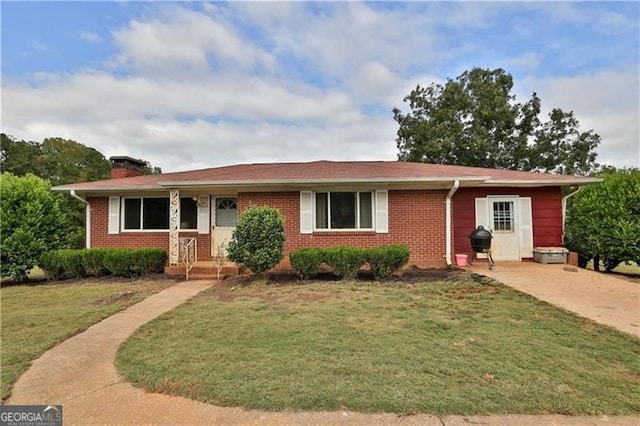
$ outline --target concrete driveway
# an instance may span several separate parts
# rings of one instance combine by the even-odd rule
[[[531,262],[497,262],[493,270],[489,270],[486,263],[475,262],[471,268],[476,273],[493,278],[502,283],[542,300],[576,313],[581,316],[612,327],[640,338],[640,282],[633,282],[629,279],[611,274],[606,274],[560,264],[542,264]]]

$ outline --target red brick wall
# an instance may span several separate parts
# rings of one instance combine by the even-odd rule
[[[524,197],[531,197],[532,203],[533,241],[534,247],[541,246],[562,246],[562,218],[561,201],[562,197],[560,187],[524,188],[506,188],[461,188],[455,194],[452,201],[453,207],[454,250],[458,253],[471,253],[469,235],[475,228],[475,198],[490,195],[518,195]]]
[[[141,232],[122,232],[118,234],[108,234],[108,197],[87,198],[87,200],[91,205],[91,247],[135,248],[151,247],[164,249],[168,251],[169,243],[169,232],[151,232],[147,231]],[[198,258],[211,258],[210,247],[211,239],[209,234],[199,234],[196,232],[180,232],[179,237],[196,237],[198,248]]]
[[[280,192],[240,193],[238,199],[239,213],[251,205],[266,205],[278,208],[285,218],[286,241],[285,246],[285,258],[291,251],[304,247],[326,247],[339,245],[369,247],[378,245],[405,244],[411,249],[411,258],[409,264],[424,267],[440,267],[445,265],[445,203],[446,191],[436,190],[390,190],[388,203],[389,213],[389,232],[385,234],[378,234],[372,231],[343,232],[337,231],[314,232],[313,234],[300,234],[300,192]]]
[[[369,247],[378,245],[405,244],[411,249],[411,258],[409,264],[424,267],[445,267],[445,204],[446,190],[390,190],[388,204],[389,212],[389,232],[385,234],[378,234],[372,231],[343,232],[337,231],[325,231],[302,235],[300,231],[300,216],[299,212],[300,192],[276,192],[242,193],[238,195],[239,213],[251,205],[266,205],[278,208],[285,218],[285,230],[286,234],[285,257],[288,258],[288,253],[302,247],[326,247],[339,245]],[[168,250],[169,239],[168,232],[126,232],[112,235],[108,234],[108,197],[88,198],[92,208],[91,239],[92,247],[156,247]],[[201,259],[210,257],[210,234],[180,233],[180,236],[196,236],[198,240],[198,255]]]
[[[111,179],[116,179],[120,178],[140,176],[143,175],[143,172],[137,170],[125,168],[112,168],[111,171],[110,175]]]

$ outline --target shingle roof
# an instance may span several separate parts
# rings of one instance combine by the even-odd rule
[[[391,161],[354,161],[344,162],[322,161],[312,162],[243,164],[188,171],[80,183],[58,186],[52,189],[59,191],[73,190],[87,192],[97,192],[138,189],[159,189],[171,187],[206,186],[240,186],[255,185],[276,186],[280,184],[293,184],[363,182],[398,183],[421,182],[450,182],[460,180],[462,186],[476,185],[491,186],[519,186],[578,185],[598,182],[598,179],[573,176],[472,167]]]

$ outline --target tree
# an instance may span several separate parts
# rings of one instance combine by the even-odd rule
[[[640,169],[622,169],[615,171],[608,171],[599,175],[605,180],[600,184],[584,187],[580,192],[570,199],[567,211],[566,244],[571,250],[580,252],[587,259],[594,258],[594,267],[597,271],[600,259],[604,262],[607,273],[624,261],[634,261],[640,265]]]
[[[46,251],[68,247],[71,221],[61,195],[51,192],[49,182],[31,174],[19,177],[9,173],[3,173],[0,177],[0,186],[2,193],[0,199],[0,233],[2,237],[0,244],[0,273],[2,277],[12,277],[19,282],[29,279],[26,273],[36,265],[40,256]]]
[[[31,173],[50,181],[52,185],[57,185],[105,179],[110,178],[110,165],[108,160],[98,151],[75,141],[61,138],[45,138],[42,143],[17,140],[2,133],[2,171],[21,176]]]
[[[393,108],[394,118],[399,126],[396,140],[399,151],[398,160],[521,170],[546,171],[560,173],[588,174],[597,167],[595,150],[601,138],[591,130],[584,132],[579,131],[579,122],[572,113],[554,109],[549,115],[549,120],[543,123],[540,119],[541,102],[535,92],[526,103],[516,103],[512,93],[513,77],[502,69],[474,68],[463,73],[454,80],[448,79],[444,85],[432,84],[426,88],[419,85],[402,100],[409,104],[410,112],[405,114],[398,108]]]
[[[100,152],[75,141],[56,137],[44,139],[41,145],[41,154],[37,162],[38,172],[41,177],[49,179],[52,185],[59,185],[87,181],[92,181],[110,178],[110,163]]]
[[[30,173],[50,181],[53,186],[65,184],[106,179],[110,179],[110,164],[103,154],[95,149],[72,140],[57,137],[45,138],[41,143],[19,140],[2,133],[1,138],[1,160],[0,167],[3,172],[10,172],[17,176],[24,176]],[[63,198],[73,223],[69,230],[70,235],[75,235],[73,247],[82,247],[83,243],[82,232],[85,220],[85,205],[68,196]],[[146,164],[144,174],[154,174],[161,173],[161,168]]]
[[[283,217],[277,209],[264,206],[253,206],[246,209],[240,217],[228,249],[229,258],[233,261],[250,269],[256,274],[260,274],[278,264],[284,258],[283,254],[285,238]]]

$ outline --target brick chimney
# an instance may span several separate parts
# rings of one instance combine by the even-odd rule
[[[110,157],[111,171],[111,179],[115,179],[129,177],[140,176],[144,174],[144,169],[146,165],[145,161],[139,159],[135,159],[127,156],[114,156]]]

